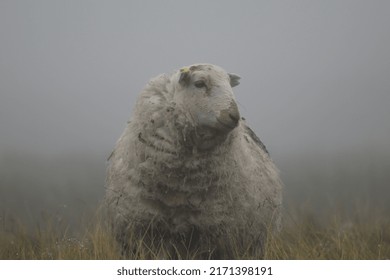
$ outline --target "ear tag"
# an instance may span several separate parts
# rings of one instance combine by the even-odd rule
[[[180,72],[179,83],[183,86],[187,85],[190,79],[190,69],[188,67],[184,67],[180,69]]]
[[[184,67],[180,69],[180,73],[186,73],[190,72],[190,69],[188,67]]]

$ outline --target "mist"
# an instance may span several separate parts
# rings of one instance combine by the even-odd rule
[[[286,203],[301,204],[309,201],[315,211],[338,204],[360,199],[375,205],[385,205],[390,198],[389,184],[390,162],[390,2],[386,1],[195,1],[15,1],[0,1],[0,211],[26,216],[32,221],[44,212],[61,211],[71,219],[96,208],[104,196],[104,175],[107,158],[130,117],[138,95],[149,79],[161,73],[169,73],[185,65],[201,62],[213,63],[241,76],[241,84],[234,89],[241,113],[266,146],[279,168],[286,187]]]

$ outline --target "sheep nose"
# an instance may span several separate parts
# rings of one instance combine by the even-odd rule
[[[227,109],[221,110],[219,117],[217,118],[220,123],[226,127],[230,128],[231,129],[235,128],[238,124],[240,117],[239,111],[237,106],[236,102],[232,101]]]

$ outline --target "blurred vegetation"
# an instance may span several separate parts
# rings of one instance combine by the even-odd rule
[[[276,161],[286,186],[285,193],[284,228],[279,234],[269,234],[265,255],[265,259],[390,259],[390,187],[390,156],[386,154],[371,154],[341,153],[332,155],[294,156]],[[122,259],[120,249],[105,226],[97,209],[104,195],[105,160],[104,156],[74,155],[45,157],[28,155],[8,154],[0,157],[0,259]],[[132,258],[140,258],[164,255],[164,248],[149,248],[140,240],[133,240],[139,249],[137,256],[128,256]],[[260,256],[253,256],[237,251],[236,258],[241,259],[256,259]],[[184,256],[178,256],[184,259],[197,258],[197,252],[189,252]]]
[[[264,259],[364,259],[390,259],[390,223],[386,220],[380,218],[376,219],[342,221],[336,213],[333,217],[333,221],[325,225],[321,225],[312,217],[303,214],[303,216],[291,218],[281,232],[277,234],[268,234]],[[36,227],[33,232],[27,230],[24,226],[11,218],[5,217],[0,228],[0,259],[97,259],[101,260],[108,259],[171,259],[171,254],[157,243],[152,247],[141,240],[130,240],[136,244],[137,251],[126,256],[122,255],[118,245],[101,220],[97,219],[84,225],[77,234],[69,232],[65,225],[59,225],[49,219],[44,226]],[[250,255],[240,248],[232,252],[236,259],[260,259],[262,256]],[[196,259],[200,257],[197,251],[193,250],[177,257],[181,259]]]

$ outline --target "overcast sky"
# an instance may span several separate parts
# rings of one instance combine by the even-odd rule
[[[350,149],[376,149],[389,151],[390,135],[390,1],[329,0],[319,1],[244,1],[106,1],[0,0],[0,154],[17,150],[44,154],[82,151],[106,154],[110,152],[131,114],[137,96],[149,79],[160,73],[168,73],[183,66],[199,62],[213,63],[242,76],[241,85],[234,89],[241,112],[272,154],[281,157],[290,153],[302,153]]]

